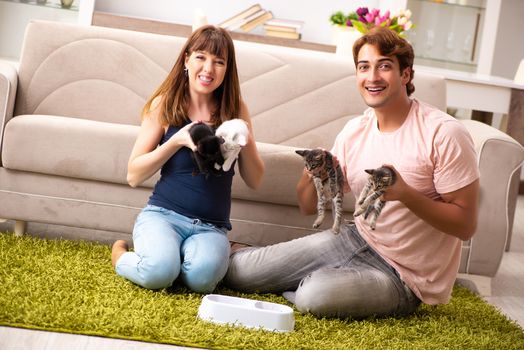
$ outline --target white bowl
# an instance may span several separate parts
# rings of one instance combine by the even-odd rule
[[[292,331],[295,323],[293,309],[285,305],[274,303],[243,298],[214,294],[204,296],[198,311],[198,317],[206,321],[221,324],[241,325],[250,328],[261,328],[266,330],[282,332]]]

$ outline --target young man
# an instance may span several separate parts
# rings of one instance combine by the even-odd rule
[[[373,231],[360,215],[353,224],[344,226],[339,236],[327,231],[267,247],[242,249],[232,255],[226,280],[231,287],[246,291],[281,292],[303,312],[310,312],[320,317],[344,317],[361,318],[369,316],[404,315],[414,312],[421,302],[432,304],[446,303],[449,299],[458,269],[462,240],[468,240],[476,230],[479,183],[475,152],[470,136],[457,120],[436,108],[409,97],[414,90],[412,82],[414,53],[409,43],[387,28],[375,28],[358,40],[353,49],[358,88],[364,100],[369,107],[362,116],[350,120],[336,138],[332,151],[343,168],[350,189],[356,198],[367,182],[367,175],[363,170],[388,165],[395,169],[397,180],[383,195],[386,204]],[[305,170],[296,188],[301,211],[306,214],[316,213],[317,196],[310,175]]]

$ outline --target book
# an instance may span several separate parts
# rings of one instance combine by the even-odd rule
[[[237,22],[227,27],[227,30],[232,31],[236,30],[240,28],[244,25],[254,20],[263,15],[267,12],[265,9],[261,9],[257,11]]]
[[[304,23],[303,21],[277,18],[272,18],[274,19],[269,20],[264,24],[270,26],[283,30],[286,29],[293,29],[298,32],[300,32],[301,28],[303,27]]]
[[[244,21],[246,18],[250,16],[256,12],[260,11],[262,8],[259,4],[255,4],[250,7],[246,9],[224,21],[217,25],[220,27],[226,29],[231,26],[239,23]]]
[[[263,24],[264,23],[268,20],[273,18],[273,15],[271,11],[267,11],[263,10],[266,12],[248,21],[240,27],[243,31],[248,32],[250,31],[259,25]]]
[[[277,26],[272,25],[268,25],[267,22],[263,25],[265,30],[275,31],[284,32],[297,33],[300,31],[296,29],[298,28],[289,27]]]
[[[301,38],[301,34],[297,32],[282,31],[278,31],[268,30],[266,29],[265,33],[267,36],[283,38],[294,39],[299,39]]]

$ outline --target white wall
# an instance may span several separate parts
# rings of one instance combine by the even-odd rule
[[[25,28],[30,21],[36,19],[73,23],[77,22],[78,12],[76,11],[49,6],[36,6],[33,4],[18,2],[0,1],[0,59],[12,61],[16,62],[20,56],[20,53],[25,32]]]
[[[239,0],[235,1],[211,0],[186,1],[182,0],[151,0],[147,1],[137,0],[98,0],[94,9],[99,11],[137,17],[149,18],[169,22],[185,24],[192,24],[194,14],[196,9],[201,9],[207,17],[209,23],[217,24],[229,18],[254,4],[258,3],[265,9],[271,11],[276,18],[294,19],[304,21],[302,36],[303,41],[315,42],[328,44],[332,44],[332,33],[329,18],[332,13],[339,10],[346,12],[355,10],[361,6],[375,7],[395,10],[403,6],[405,0],[331,0],[325,1],[311,0],[307,1],[301,0]]]
[[[500,16],[493,55],[493,60],[490,74],[513,79],[515,75],[521,60],[524,59],[524,41],[522,38],[521,24],[524,17],[524,1],[520,0],[501,0]]]

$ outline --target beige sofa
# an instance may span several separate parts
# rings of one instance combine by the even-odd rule
[[[0,216],[15,221],[18,233],[25,231],[25,222],[36,222],[92,232],[122,233],[129,239],[135,217],[146,202],[158,175],[136,189],[126,184],[127,159],[138,131],[139,113],[147,97],[165,77],[185,40],[181,38],[96,27],[86,27],[48,22],[33,22],[28,26],[18,71],[5,63],[0,67]],[[242,42],[236,42],[237,56],[242,92],[252,114],[256,139],[267,170],[262,186],[258,191],[249,190],[236,175],[234,184],[232,213],[233,231],[229,234],[232,240],[254,244],[268,244],[312,233],[312,217],[300,216],[296,203],[295,186],[303,167],[302,160],[293,152],[295,148],[331,147],[335,136],[347,120],[359,114],[366,108],[355,86],[355,72],[351,59],[325,53]],[[478,231],[472,240],[464,243],[460,272],[493,277],[498,268],[513,219],[515,196],[510,194],[509,183],[524,159],[523,148],[508,136],[489,126],[472,121],[463,121],[475,140],[481,176],[480,216]],[[446,100],[445,84],[443,78],[415,73],[416,96],[444,110]],[[345,200],[346,216],[350,220],[354,201],[348,195]]]

